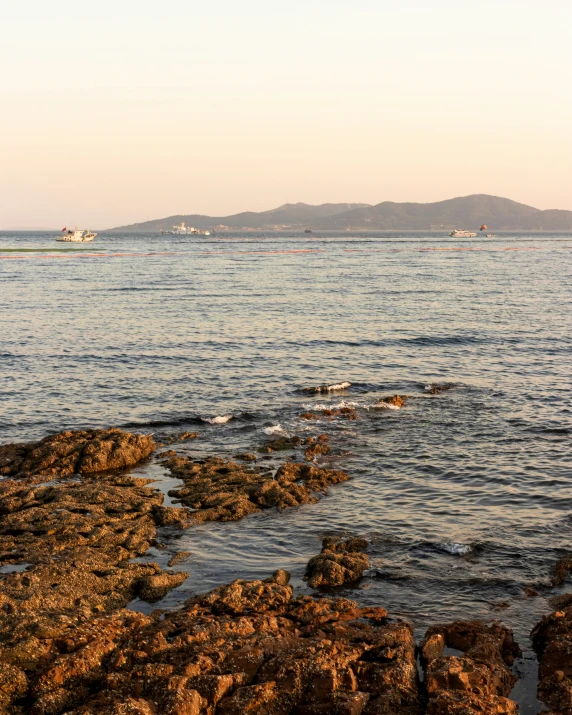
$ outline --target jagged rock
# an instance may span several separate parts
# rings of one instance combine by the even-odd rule
[[[64,636],[53,639],[44,662],[32,673],[27,700],[34,715],[106,715],[110,713],[199,714],[285,713],[312,715],[316,713],[420,715],[421,709],[412,627],[405,622],[386,623],[384,609],[359,609],[354,602],[343,599],[293,599],[286,572],[278,572],[265,581],[237,582],[188,601],[183,608],[158,617],[123,611],[68,628]]]
[[[156,449],[152,436],[128,433],[116,428],[105,430],[68,431],[49,436],[36,443],[20,444],[10,444],[0,447],[0,474],[15,478],[40,477],[45,480],[56,477],[64,477],[76,474],[87,474],[105,471],[123,469],[134,465],[146,458]]]
[[[359,538],[341,539],[337,537],[326,537],[323,541],[321,553],[310,560],[307,565],[305,578],[312,588],[340,586],[357,581],[369,566],[369,559],[363,552],[367,545],[367,540]]]
[[[321,435],[316,438],[310,438],[304,442],[308,445],[304,452],[306,461],[313,461],[316,456],[330,454],[331,448],[328,443],[328,435]]]
[[[519,713],[518,706],[507,698],[517,678],[507,669],[521,652],[509,629],[497,622],[486,624],[476,621],[460,622],[429,628],[421,647],[421,657],[425,672],[425,681],[428,698],[427,713],[431,715],[469,715],[479,713],[494,715],[501,713],[509,715]],[[465,652],[463,656],[443,656],[445,646]]]
[[[196,461],[183,457],[170,459],[167,464],[172,474],[184,482],[184,487],[170,491],[169,495],[178,499],[185,505],[195,510],[191,516],[193,521],[200,522],[217,520],[224,521],[238,520],[252,513],[275,507],[280,509],[317,501],[316,492],[324,492],[328,486],[348,479],[348,475],[339,470],[324,469],[308,464],[287,462],[276,472],[275,476],[259,467],[248,467],[218,458]]]

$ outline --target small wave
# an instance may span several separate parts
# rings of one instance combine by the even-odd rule
[[[367,409],[379,409],[400,410],[401,406],[390,404],[381,400],[380,402],[371,404],[366,406]]]
[[[470,545],[451,542],[443,542],[435,545],[437,549],[441,550],[453,555],[465,555],[471,552],[474,548]]]
[[[270,426],[263,429],[264,434],[268,435],[281,434],[286,434],[286,432],[279,423],[276,425]]]
[[[351,382],[346,381],[338,383],[330,384],[331,385],[325,384],[310,388],[306,388],[302,391],[309,393],[321,394],[330,392],[346,390],[351,386]]]
[[[211,417],[201,417],[201,420],[212,425],[217,424],[225,424],[233,418],[233,414],[228,414],[226,415],[221,415],[210,418]]]

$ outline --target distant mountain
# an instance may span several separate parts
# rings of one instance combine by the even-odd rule
[[[225,226],[231,229],[287,229],[300,230],[307,227],[313,230],[352,230],[356,231],[379,230],[450,230],[454,228],[476,229],[484,222],[493,231],[572,231],[572,211],[560,210],[541,210],[503,198],[483,194],[479,194],[432,203],[405,203],[383,202],[374,206],[366,204],[324,204],[315,206],[302,203],[290,204],[265,212],[246,212],[224,217],[213,217],[201,215],[181,215],[110,229],[115,232],[157,232],[171,229],[173,225],[181,223],[203,229],[220,226]]]

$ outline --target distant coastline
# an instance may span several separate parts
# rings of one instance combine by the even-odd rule
[[[313,231],[429,231],[433,232],[450,231],[456,228],[477,229],[483,223],[496,232],[507,231],[531,232],[572,231],[572,211],[554,209],[542,210],[504,198],[480,194],[431,203],[405,203],[383,202],[376,205],[353,203],[310,205],[302,203],[286,204],[275,209],[261,212],[244,212],[228,216],[211,216],[196,214],[183,214],[106,229],[107,233],[152,233],[169,230],[182,222],[200,229],[213,229],[217,231],[252,230],[275,231],[295,231],[309,228]]]

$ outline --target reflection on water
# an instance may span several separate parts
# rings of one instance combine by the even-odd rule
[[[100,236],[87,253],[57,254],[12,251],[0,255],[2,311],[0,317],[0,440],[28,440],[68,427],[124,425],[152,432],[199,431],[198,439],[180,446],[181,453],[230,455],[253,450],[268,438],[263,430],[279,425],[290,434],[329,433],[333,450],[352,480],[335,487],[316,505],[256,515],[236,523],[202,525],[174,539],[153,558],[168,560],[168,550],[192,550],[189,580],[165,599],[165,605],[233,578],[266,576],[276,567],[291,569],[298,590],[307,590],[302,578],[306,560],[318,551],[323,534],[344,532],[369,536],[373,569],[351,596],[412,618],[419,627],[444,618],[478,616],[502,618],[523,641],[533,622],[549,609],[544,590],[552,564],[571,547],[571,360],[572,237],[560,236],[503,237],[459,243],[447,238],[418,235],[280,237],[259,235],[211,240],[152,236]],[[356,405],[360,420],[308,423],[299,416],[314,404],[338,404],[341,399]],[[5,234],[0,234],[0,249],[49,248],[52,234]],[[345,393],[308,397],[300,388],[349,380],[353,384]],[[379,398],[397,393],[413,396],[402,410],[371,410]],[[434,396],[423,390],[427,382],[452,382],[455,388]],[[161,479],[162,471],[155,466],[151,475]]]

